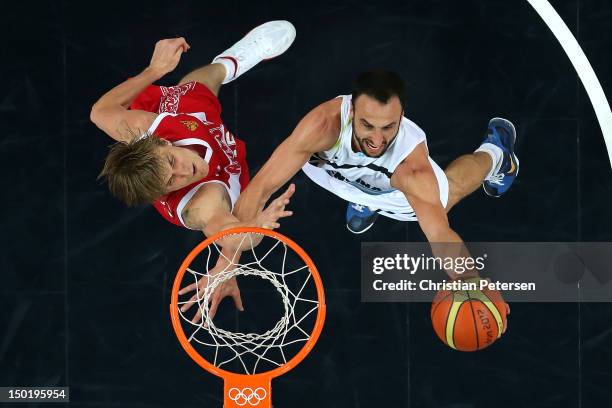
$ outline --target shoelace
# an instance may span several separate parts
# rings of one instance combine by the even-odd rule
[[[364,206],[359,204],[352,204],[352,208],[359,212],[363,212],[364,208]]]
[[[486,179],[486,181],[490,182],[490,183],[499,185],[503,185],[504,173],[502,173],[500,172]]]
[[[262,37],[256,37],[247,43],[239,46],[235,49],[236,57],[239,61],[244,61],[244,54],[251,51],[254,47],[257,49],[259,54],[264,54],[266,51],[264,42]]]

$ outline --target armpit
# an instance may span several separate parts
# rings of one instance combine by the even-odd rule
[[[201,210],[197,208],[185,208],[182,213],[182,218],[184,223],[187,227],[191,229],[202,230],[205,228],[205,223],[199,215],[201,214]]]

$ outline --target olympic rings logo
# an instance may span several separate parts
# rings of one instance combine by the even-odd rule
[[[267,392],[263,387],[259,387],[254,390],[252,388],[246,387],[242,390],[234,387],[228,391],[228,397],[238,405],[243,406],[247,404],[247,403],[252,406],[256,406],[263,400],[267,397]]]

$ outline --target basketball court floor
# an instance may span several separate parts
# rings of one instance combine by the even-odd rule
[[[183,35],[192,46],[177,69],[159,83],[172,86],[186,72],[204,64],[259,23],[276,19],[289,19],[297,29],[296,42],[284,55],[251,71],[221,90],[224,123],[247,144],[251,175],[255,173],[306,112],[323,101],[350,92],[351,80],[364,69],[383,68],[399,72],[406,82],[409,96],[405,114],[426,132],[431,156],[443,167],[460,154],[471,152],[480,144],[490,117],[505,116],[517,126],[521,173],[510,192],[499,200],[487,197],[479,190],[450,212],[451,226],[468,242],[583,242],[612,240],[612,177],[604,138],[592,104],[563,48],[527,1],[359,1],[320,2],[54,2],[31,4],[17,1],[3,6],[5,39],[0,98],[3,193],[0,307],[0,386],[70,386],[70,407],[221,407],[222,382],[189,360],[173,333],[169,311],[170,293],[175,273],[186,254],[203,239],[202,234],[173,227],[147,207],[127,210],[97,180],[110,140],[89,121],[90,108],[101,94],[147,66],[156,40]],[[454,351],[442,344],[433,332],[427,303],[362,303],[360,295],[360,250],[362,242],[424,241],[418,225],[382,218],[364,235],[352,235],[345,227],[346,203],[313,184],[299,172],[291,208],[295,215],[282,223],[281,232],[298,242],[315,261],[326,291],[327,317],[319,342],[299,366],[273,382],[274,407],[407,407],[411,408],[600,407],[609,405],[612,305],[605,303],[513,303],[507,333],[491,347],[473,354]],[[612,4],[601,0],[550,0],[582,47],[609,98],[612,93]],[[267,307],[255,291],[244,291],[245,314]],[[238,319],[230,299],[219,310]]]

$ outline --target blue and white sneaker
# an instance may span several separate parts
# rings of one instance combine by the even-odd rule
[[[491,143],[501,148],[503,155],[502,162],[498,172],[484,180],[483,184],[483,188],[486,194],[493,197],[499,197],[508,191],[518,174],[519,170],[519,161],[514,152],[514,147],[516,140],[516,131],[514,125],[508,120],[501,118],[492,118],[489,123],[486,137],[483,143]]]
[[[355,234],[360,234],[366,231],[372,227],[379,214],[378,215],[378,210],[372,210],[366,206],[354,203],[349,203],[346,214],[347,227],[349,231]]]

